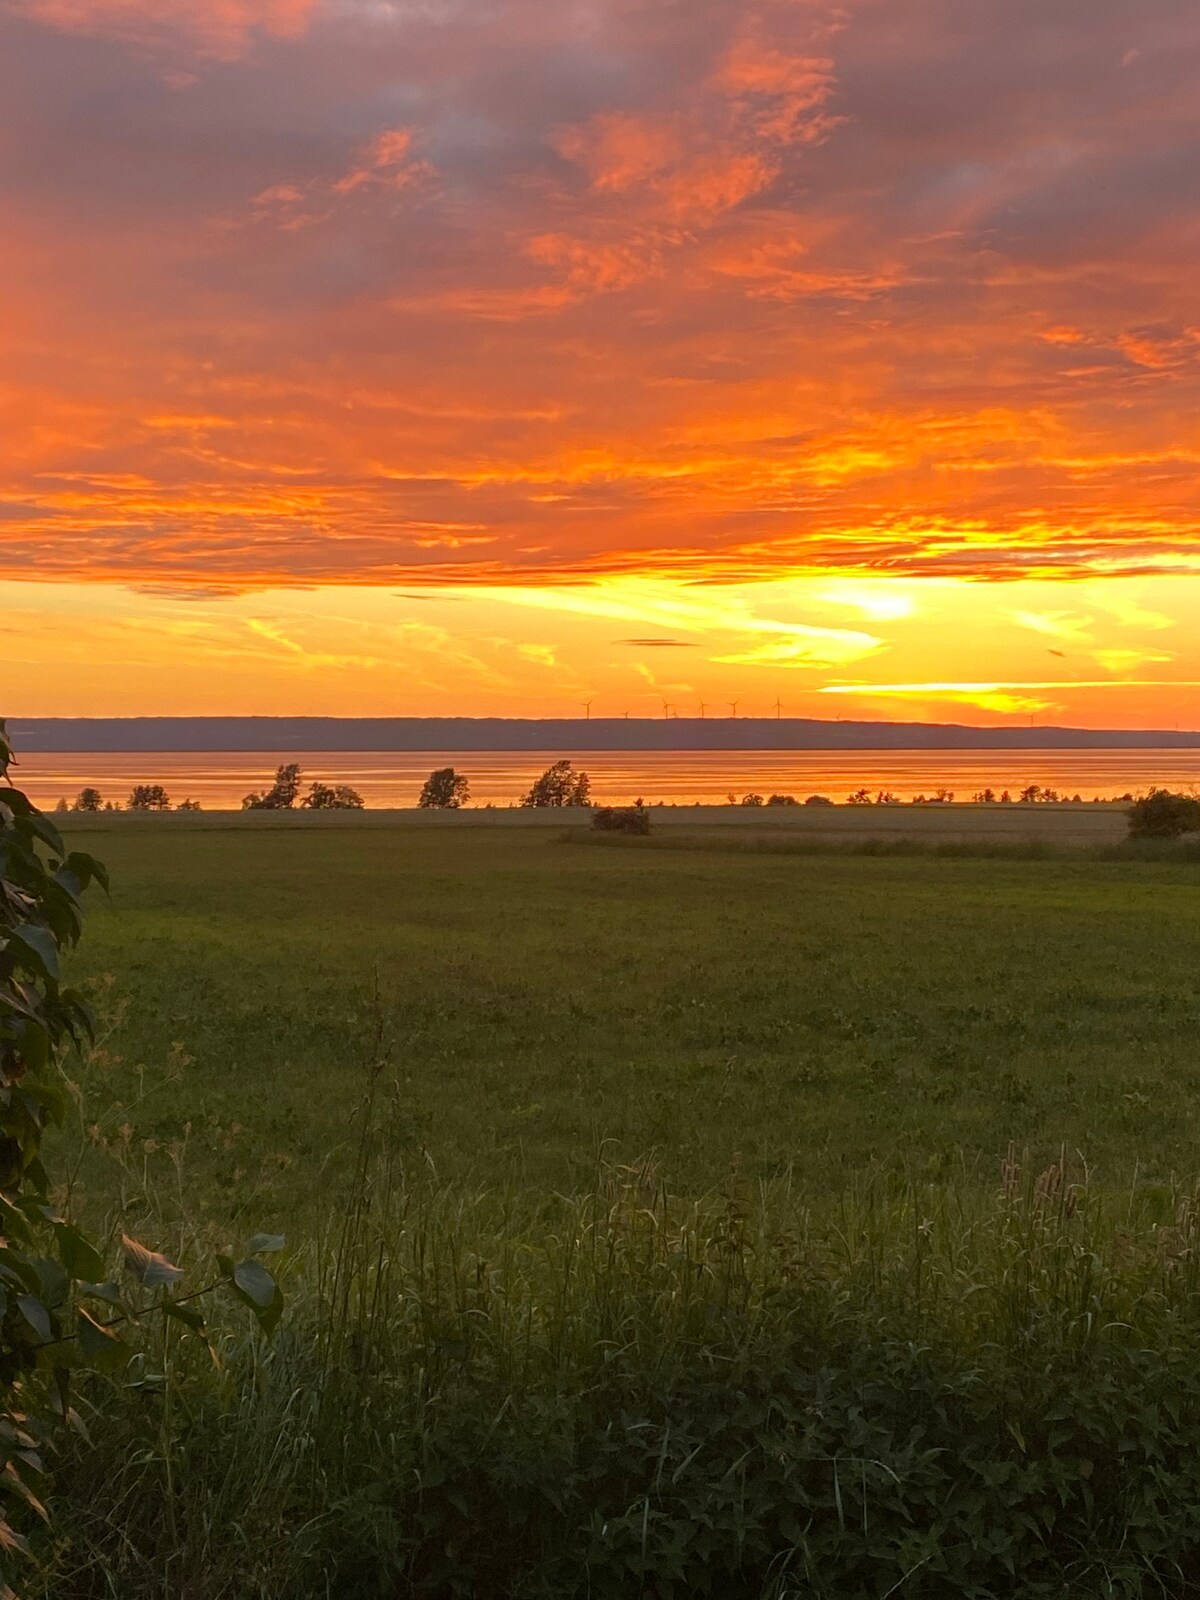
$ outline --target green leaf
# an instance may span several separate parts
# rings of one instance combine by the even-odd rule
[[[83,1297],[99,1299],[107,1303],[120,1307],[125,1304],[119,1286],[111,1281],[99,1282],[80,1281],[76,1286],[76,1294]]]
[[[256,1316],[262,1331],[266,1337],[270,1338],[281,1319],[284,1311],[285,1305],[284,1297],[281,1290],[276,1286],[271,1303],[266,1307],[256,1311]]]
[[[251,1254],[278,1252],[286,1247],[286,1236],[263,1233],[257,1233],[250,1238],[247,1245],[247,1249]]]
[[[84,1358],[91,1363],[102,1366],[123,1363],[129,1353],[119,1337],[110,1329],[102,1325],[83,1308],[77,1308],[76,1319],[76,1330],[79,1349]]]
[[[35,836],[51,850],[61,857],[64,853],[62,837],[57,829],[47,818],[37,811],[22,794],[21,799],[25,801],[25,823]],[[10,794],[19,792],[10,790]]]
[[[275,1282],[271,1275],[261,1263],[251,1260],[245,1260],[234,1267],[232,1276],[234,1284],[259,1308],[265,1308],[271,1304],[276,1288]]]
[[[259,1262],[248,1260],[234,1265],[225,1258],[228,1263],[221,1269],[230,1280],[234,1293],[251,1308],[264,1333],[270,1337],[281,1318],[284,1308],[284,1299],[282,1293],[269,1272]]]
[[[172,1301],[168,1298],[163,1301],[162,1310],[166,1315],[179,1321],[198,1333],[203,1333],[205,1328],[205,1319],[202,1313],[190,1306],[186,1306]]]
[[[98,1250],[75,1226],[67,1223],[60,1223],[56,1227],[60,1258],[70,1277],[92,1283],[101,1281],[104,1273],[104,1262]]]
[[[51,930],[32,924],[22,924],[21,926],[7,931],[8,947],[16,947],[17,958],[49,980],[56,982],[59,976],[58,947]]]
[[[27,1294],[18,1297],[16,1304],[26,1321],[44,1343],[50,1342],[53,1338],[53,1328],[49,1312],[39,1299],[32,1295]]]
[[[144,1287],[151,1288],[167,1286],[180,1280],[184,1275],[183,1270],[172,1263],[162,1254],[151,1250],[130,1236],[122,1235],[122,1247],[127,1268]]]
[[[71,1103],[68,1094],[58,1083],[44,1079],[40,1081],[26,1078],[24,1085],[24,1091],[30,1098],[45,1109],[55,1123],[61,1123]],[[36,1064],[31,1060],[30,1065]]]
[[[67,855],[64,865],[64,869],[74,874],[86,889],[90,882],[95,881],[107,892],[110,886],[107,870],[95,857],[85,852],[72,852]]]

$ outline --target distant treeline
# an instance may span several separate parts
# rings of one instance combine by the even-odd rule
[[[307,794],[302,794],[305,778],[298,762],[278,766],[271,786],[242,798],[242,809],[365,809],[363,797],[351,787],[312,781]],[[590,774],[576,770],[568,757],[554,762],[512,805],[537,808],[593,805]],[[62,812],[201,810],[200,803],[188,797],[174,806],[163,784],[136,785],[126,802],[105,800],[97,788],[83,787],[73,803],[60,799],[57,809]],[[432,771],[415,801],[419,809],[458,810],[470,803],[470,778],[450,766]],[[1082,797],[1032,782],[1016,791],[986,787],[972,794],[969,803],[983,805],[1084,804]],[[943,788],[905,800],[891,791],[860,788],[847,795],[844,803],[854,806],[946,805],[956,803],[955,791]],[[812,794],[800,799],[789,793],[747,793],[742,796],[729,792],[726,803],[745,807],[832,806],[838,802],[825,794]],[[1092,797],[1090,804],[1132,804],[1136,796],[1127,792],[1111,797]],[[633,804],[639,811],[649,803],[639,796]]]
[[[278,767],[272,783],[267,789],[246,795],[241,802],[243,810],[273,810],[298,808],[320,810],[330,809],[363,810],[364,802],[358,792],[348,786],[312,781],[307,794],[301,795],[304,779],[300,764],[292,763]],[[200,803],[188,797],[174,806],[163,784],[142,784],[134,787],[126,803],[104,800],[100,790],[90,786],[82,788],[72,804],[60,799],[56,809],[60,812],[108,812],[119,811],[162,812],[174,809],[185,812],[201,811]]]

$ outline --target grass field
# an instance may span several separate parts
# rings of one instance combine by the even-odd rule
[[[653,1161],[669,1185],[684,1193],[790,1172],[798,1185],[822,1193],[879,1166],[935,1177],[968,1172],[991,1185],[1010,1140],[1047,1160],[1063,1145],[1082,1154],[1100,1184],[1196,1171],[1200,931],[1195,864],[1091,859],[995,860],[762,854],[704,838],[583,848],[553,831],[471,828],[221,831],[146,823],[137,828],[72,826],[72,839],[107,859],[114,880],[111,904],[96,902],[75,971],[97,984],[108,1034],[85,1074],[87,1117],[163,1186],[184,1135],[190,1192],[217,1215],[232,1207],[267,1225],[321,1205],[317,1173],[346,1135],[328,1108],[356,1100],[382,1024],[408,1151],[447,1182],[542,1192],[588,1188],[599,1161]]]
[[[875,854],[742,829],[624,841],[547,828],[291,824],[224,830],[211,819],[70,824],[111,865],[113,901],[95,905],[76,965],[96,987],[106,1034],[81,1069],[87,1208],[188,1265],[190,1286],[214,1280],[213,1247],[277,1226],[286,1309],[270,1344],[253,1335],[244,1307],[204,1297],[212,1348],[175,1323],[143,1316],[131,1362],[79,1385],[87,1433],[55,1441],[53,1520],[28,1600],[634,1600],[1192,1600],[1200,1587],[1200,1174],[1195,1135],[1199,864],[1183,849],[1145,860],[1112,848],[973,856]]]

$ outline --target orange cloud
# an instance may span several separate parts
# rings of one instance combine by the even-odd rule
[[[835,63],[831,58],[792,54],[759,40],[739,39],[716,74],[716,82],[733,95],[741,117],[751,125],[760,137],[786,145],[794,142],[811,143],[827,136],[843,118],[811,114],[831,97],[836,86]]]
[[[11,0],[11,8],[19,15],[63,32],[111,38],[143,48],[183,42],[201,55],[232,59],[246,52],[255,34],[286,38],[301,33],[311,20],[317,0]]]
[[[233,594],[275,585],[526,585],[639,573],[707,584],[794,574],[1005,582],[1200,574],[1200,343],[1195,312],[1195,27],[1188,0],[1167,0],[1133,22],[1116,0],[1095,0],[1085,38],[1051,7],[1010,28],[1004,0],[914,0],[911,6],[719,0],[698,9],[599,1],[583,9],[512,0],[484,8],[266,0],[21,0],[0,14],[6,181],[0,201],[0,428],[0,574]],[[1095,632],[1096,649],[1130,648]]]
[[[599,191],[622,192],[651,180],[683,158],[684,146],[681,130],[667,122],[621,113],[601,113],[585,125],[567,126],[554,132],[551,142],[565,159],[583,168],[594,188]]]
[[[378,133],[359,153],[358,163],[331,185],[335,194],[346,195],[369,184],[377,184],[392,190],[403,189],[430,173],[430,166],[413,156],[413,132],[406,128],[391,128]]]

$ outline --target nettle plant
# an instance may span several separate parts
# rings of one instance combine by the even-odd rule
[[[40,1451],[47,1433],[63,1423],[82,1427],[71,1405],[72,1372],[81,1368],[130,1369],[136,1382],[141,1365],[129,1338],[150,1316],[167,1318],[207,1341],[206,1317],[198,1302],[224,1284],[250,1309],[267,1335],[273,1332],[283,1309],[282,1293],[257,1256],[283,1247],[282,1237],[256,1234],[248,1243],[246,1260],[220,1255],[216,1281],[187,1293],[182,1269],[135,1239],[122,1238],[123,1272],[111,1279],[101,1250],[57,1208],[40,1149],[48,1126],[62,1118],[69,1104],[58,1065],[68,1048],[92,1036],[92,1016],[83,997],[60,980],[60,957],[78,942],[82,929],[81,897],[92,883],[107,888],[105,869],[89,854],[67,850],[57,829],[9,779],[13,758],[4,723],[0,719],[0,1600],[16,1600],[4,1574],[9,1557],[30,1555],[22,1527],[31,1513],[46,1519],[37,1484],[45,1472]]]

